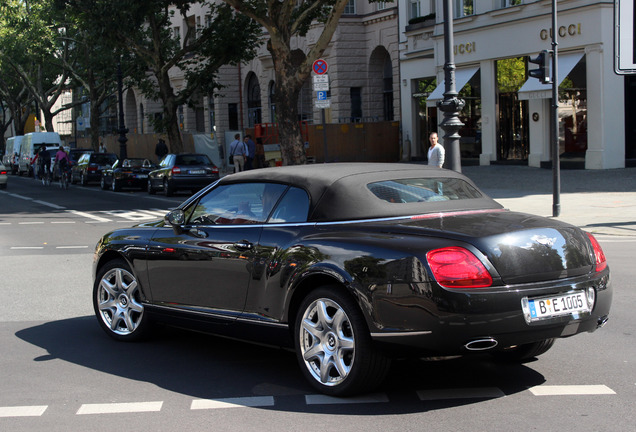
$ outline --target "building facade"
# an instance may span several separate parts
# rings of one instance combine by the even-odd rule
[[[462,159],[471,159],[485,165],[496,162],[517,161],[536,167],[550,163],[550,119],[551,85],[541,85],[537,79],[528,76],[527,71],[536,67],[527,59],[551,48],[552,0],[454,0],[454,50],[456,69],[456,87],[466,104],[460,115],[464,127],[460,130]],[[559,142],[561,159],[578,162],[587,169],[624,168],[627,159],[636,157],[636,146],[633,133],[625,129],[626,119],[634,109],[629,106],[632,78],[614,74],[614,1],[558,0]],[[413,158],[422,157],[426,153],[428,133],[437,130],[442,118],[436,107],[436,102],[444,97],[444,70],[443,0],[400,0],[400,50],[402,126],[405,151]]]
[[[330,44],[322,58],[327,62],[330,88],[330,108],[325,110],[327,122],[356,122],[382,120],[398,120],[400,115],[399,92],[398,23],[397,5],[392,3],[378,3],[370,4],[365,0],[350,0]],[[258,123],[276,123],[276,108],[272,98],[275,78],[272,59],[263,42],[255,59],[238,66],[222,66],[217,77],[224,88],[214,95],[200,95],[193,101],[195,108],[184,106],[179,109],[181,130],[185,133],[211,135],[217,144],[227,146],[235,132],[242,132]],[[133,133],[155,133],[148,119],[161,113],[161,102],[146,99],[137,89],[128,89],[124,95],[124,108],[126,127]],[[319,123],[321,119],[321,109],[315,107],[316,93],[312,89],[312,81],[307,80],[299,101],[299,120]],[[191,25],[204,26],[209,24],[208,10],[194,5],[186,22],[173,21],[173,29],[183,36]],[[304,38],[297,37],[292,48],[304,53],[308,51],[318,36],[321,26],[316,24]],[[179,70],[171,70],[171,82],[176,89],[183,84],[184,76]]]

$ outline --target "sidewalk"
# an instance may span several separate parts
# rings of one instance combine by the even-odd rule
[[[607,170],[561,170],[560,216],[556,219],[570,223],[595,234],[636,237],[636,168]],[[462,173],[471,179],[486,193],[510,210],[524,212],[552,218],[553,198],[553,177],[552,170],[523,166],[491,165],[489,166],[470,166],[462,167]]]

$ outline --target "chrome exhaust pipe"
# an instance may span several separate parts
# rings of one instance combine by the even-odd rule
[[[597,321],[597,329],[598,329],[604,326],[607,322],[609,318],[606,314],[605,316],[599,317]]]
[[[485,338],[483,339],[479,339],[468,342],[464,346],[467,350],[474,351],[480,351],[489,350],[496,347],[499,343],[493,338]]]

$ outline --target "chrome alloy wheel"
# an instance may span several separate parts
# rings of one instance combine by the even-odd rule
[[[349,318],[343,308],[331,299],[319,298],[311,303],[305,310],[302,321],[302,326],[299,333],[301,353],[306,366],[313,377],[322,384],[326,386],[336,386],[342,383],[348,376],[352,368],[355,355],[355,339]]]
[[[96,307],[99,317],[105,325],[113,333],[122,336],[130,335],[137,329],[142,322],[144,312],[144,308],[140,301],[140,291],[138,282],[130,272],[121,268],[115,267],[104,274],[101,279],[97,288],[96,297]]]

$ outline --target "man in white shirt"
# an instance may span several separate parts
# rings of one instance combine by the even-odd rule
[[[445,150],[443,146],[438,143],[438,136],[437,132],[430,132],[429,138],[430,146],[428,152],[428,165],[432,166],[436,166],[442,168],[445,158]]]

